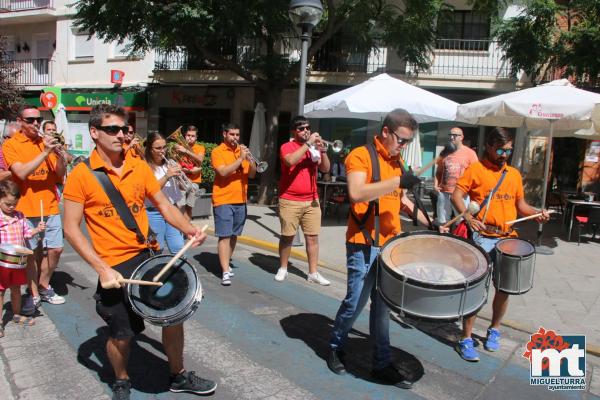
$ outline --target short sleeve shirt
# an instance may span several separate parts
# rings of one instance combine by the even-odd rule
[[[186,174],[191,181],[195,183],[201,183],[202,179],[202,175],[201,171],[195,174],[190,173],[186,173]],[[195,143],[192,147],[192,151],[197,155],[204,155],[206,151],[204,146],[197,143]]]
[[[119,264],[135,256],[143,250],[147,248],[146,244],[138,242],[134,231],[129,230],[121,219],[108,196],[94,175],[84,163],[79,163],[68,176],[63,195],[65,199],[83,204],[84,208],[84,216],[93,247],[97,254],[111,267]],[[121,176],[107,166],[94,149],[90,157],[90,164],[93,169],[104,167],[111,181],[120,192],[124,199],[140,229],[144,233],[148,232],[149,223],[144,203],[146,197],[155,195],[160,190],[160,186],[150,168],[145,162],[135,158],[126,158]]]
[[[63,182],[56,172],[57,158],[56,154],[51,153],[38,167],[33,173],[28,176],[25,180],[21,180],[13,174],[13,179],[19,187],[21,193],[21,197],[17,205],[16,209],[24,214],[27,218],[40,217],[43,209],[43,216],[59,214],[58,200],[56,194],[56,185]],[[8,169],[10,169],[16,162],[27,163],[31,161],[43,152],[44,146],[42,138],[31,139],[21,132],[17,132],[14,136],[5,141],[2,148]]]
[[[307,150],[297,164],[288,167],[284,161],[284,157],[300,148],[304,145],[295,140],[283,144],[280,148],[281,170],[281,175],[279,185],[279,197],[285,199],[295,201],[310,201],[318,198],[317,189],[317,172],[318,164],[311,159],[310,152]]]
[[[467,167],[473,163],[477,162],[478,158],[475,152],[470,148],[464,145],[462,145],[458,150],[441,159],[438,164],[438,168],[441,168],[441,175],[440,188],[442,192],[451,193],[455,190],[457,180],[461,177]]]
[[[248,176],[250,169],[250,164],[248,160],[243,160],[239,168],[230,175],[223,177],[216,173],[213,185],[212,200],[214,207],[226,204],[239,204],[246,203],[247,197]],[[211,161],[213,168],[229,165],[235,162],[240,156],[240,147],[232,148],[224,143],[222,143],[211,152]]]

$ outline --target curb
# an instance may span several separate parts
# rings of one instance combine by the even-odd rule
[[[247,245],[269,251],[278,255],[278,243],[274,243],[260,240],[245,236],[238,236],[238,241]],[[508,320],[504,320],[501,325],[530,335],[538,331],[517,321]],[[308,261],[306,252],[302,250],[292,249],[290,257],[304,261]],[[586,352],[597,357],[600,357],[600,346],[592,344],[586,344]],[[318,266],[338,272],[345,272],[334,266],[321,260],[318,261]],[[477,316],[491,322],[491,316],[486,313],[481,313]],[[214,236],[214,228],[208,228],[206,232]]]

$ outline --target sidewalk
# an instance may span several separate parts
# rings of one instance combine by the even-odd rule
[[[600,356],[600,327],[598,320],[600,313],[600,271],[598,264],[598,255],[600,255],[600,241],[588,242],[583,241],[579,247],[576,242],[566,242],[566,229],[561,224],[561,214],[554,214],[552,221],[544,227],[543,243],[553,249],[555,255],[537,255],[534,284],[530,292],[519,296],[511,296],[509,308],[504,320],[505,325],[531,334],[537,331],[540,326],[565,334],[586,334],[588,353]],[[243,235],[238,238],[238,242],[272,252],[277,253],[280,228],[276,207],[248,205],[248,216]],[[324,218],[320,239],[319,263],[327,276],[327,269],[345,273],[345,242],[346,220],[343,212]],[[537,225],[533,222],[524,222],[519,225],[520,237],[535,242]],[[491,319],[491,301],[494,289],[490,289],[489,301],[479,315],[485,319]],[[292,257],[306,261],[305,247],[293,248]],[[198,225],[208,224],[212,233],[213,222],[212,216],[207,219],[195,219]],[[403,220],[403,230],[409,231],[423,228],[414,228],[411,221]]]

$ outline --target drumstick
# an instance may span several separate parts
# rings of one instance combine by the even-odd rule
[[[454,153],[457,149],[456,145],[454,143],[450,142],[449,142],[440,153],[440,155],[429,162],[424,166],[419,169],[416,174],[417,177],[421,176],[424,172],[425,172],[440,160],[450,154]]]
[[[121,284],[125,283],[141,285],[156,286],[161,286],[164,284],[161,282],[155,282],[142,280],[130,279],[126,279],[124,278],[117,281]]]
[[[506,225],[511,225],[515,223],[527,220],[536,218],[541,216],[544,214],[541,212],[529,216],[506,222]],[[548,210],[547,213],[550,214],[557,212],[554,210]]]
[[[153,282],[157,282],[171,267],[192,245],[195,239],[196,238],[193,238],[189,240],[188,241],[185,245],[159,272],[152,280]],[[201,231],[204,232],[208,227],[208,225],[205,225],[202,229]]]
[[[477,214],[480,210],[480,206],[477,202],[471,201],[465,211],[460,214],[456,216],[445,224],[444,223],[443,228],[448,228],[448,227],[468,213],[472,215],[473,215]]]
[[[43,224],[44,220],[43,203],[43,200],[40,200],[40,215],[41,221]]]

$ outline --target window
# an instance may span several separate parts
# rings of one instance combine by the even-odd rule
[[[468,50],[487,50],[489,45],[490,27],[490,17],[486,14],[480,12],[468,11],[444,11],[440,16],[438,20],[438,31],[436,45],[437,49]]]
[[[77,31],[79,30],[73,30],[73,35],[74,39],[73,44],[73,59],[77,60],[80,59],[88,59],[93,58],[94,52],[93,39],[91,38],[88,39],[89,35],[87,32]]]
[[[111,48],[110,53],[111,58],[120,58],[139,57],[139,54],[133,53],[135,54],[130,54],[130,50],[129,46],[131,45],[131,40],[125,39],[122,43],[114,42],[111,44]]]
[[[15,60],[16,58],[15,41],[13,36],[7,36],[4,38],[0,38],[0,40],[4,39],[5,51],[5,59],[7,62],[11,62]]]

